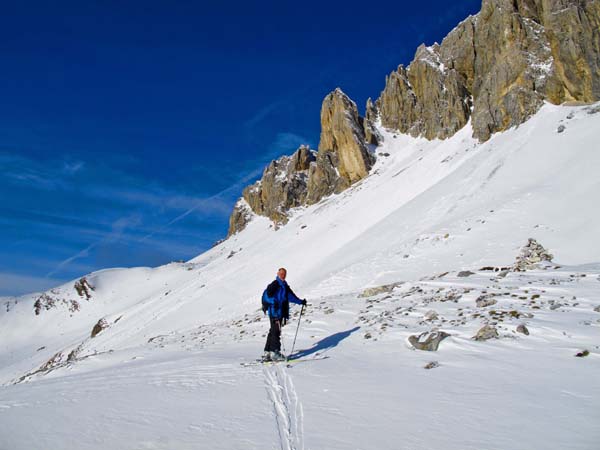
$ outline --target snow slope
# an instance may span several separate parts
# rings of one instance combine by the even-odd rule
[[[73,281],[48,292],[37,316],[33,307],[40,294],[3,299],[0,319],[0,449],[184,448],[342,448],[476,449],[595,448],[600,436],[600,341],[600,250],[598,200],[600,192],[600,106],[570,107],[547,105],[529,121],[482,144],[472,140],[470,125],[448,140],[429,141],[381,131],[385,139],[371,175],[341,194],[295,211],[289,223],[276,231],[266,218],[255,217],[246,229],[193,260],[156,268],[110,269],[85,276],[94,289],[89,300],[75,291]],[[292,366],[242,367],[239,362],[252,360],[261,352],[268,323],[258,310],[260,294],[279,266],[286,266],[292,288],[311,303],[300,329],[297,346],[305,360]],[[509,266],[529,237],[535,238],[553,253],[556,264],[534,271],[501,273],[478,270],[485,266]],[[435,353],[411,350],[407,337],[436,327],[451,334]],[[478,343],[471,338],[484,323],[496,323],[501,338]],[[364,289],[396,282],[396,286],[376,295],[359,296]],[[89,333],[101,317],[110,326],[92,339]],[[476,298],[491,294],[498,303],[477,308]],[[296,320],[284,330],[284,344],[291,346]],[[526,324],[531,335],[516,333],[519,324]],[[427,371],[422,366],[434,360],[441,366]],[[460,270],[474,271],[470,277],[457,277]],[[582,359],[573,356],[584,349],[591,353]],[[439,318],[424,318],[433,309]]]

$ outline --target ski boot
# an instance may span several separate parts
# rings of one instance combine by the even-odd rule
[[[273,361],[283,361],[287,358],[279,351],[274,351],[276,352],[272,352],[271,359]]]

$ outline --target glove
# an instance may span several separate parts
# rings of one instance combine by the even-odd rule
[[[307,300],[305,299],[303,299],[301,304],[303,305],[301,306],[306,306],[307,304]]]

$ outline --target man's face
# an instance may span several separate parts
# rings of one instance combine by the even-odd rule
[[[286,271],[284,269],[280,269],[279,271],[278,269],[278,277],[283,280],[285,280],[286,276]]]

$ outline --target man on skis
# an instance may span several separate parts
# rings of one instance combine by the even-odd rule
[[[263,360],[270,361],[277,361],[284,360],[285,356],[281,352],[281,330],[289,318],[289,302],[291,302],[305,306],[307,303],[305,299],[299,299],[289,286],[285,280],[287,272],[285,268],[279,268],[276,279],[268,285],[263,294],[263,302],[267,307],[268,313],[270,320],[270,329],[267,338],[264,350]]]

